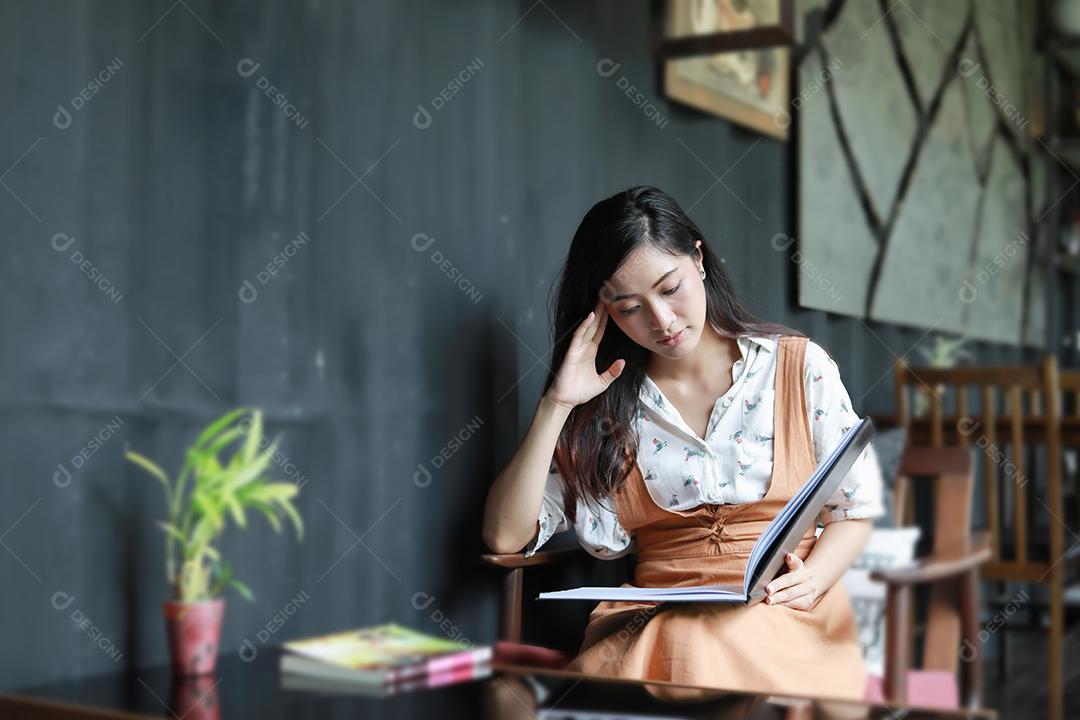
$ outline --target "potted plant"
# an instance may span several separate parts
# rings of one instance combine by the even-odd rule
[[[173,671],[180,675],[196,675],[214,672],[224,609],[223,591],[229,586],[250,601],[253,596],[248,587],[233,576],[230,565],[215,547],[230,520],[241,528],[247,527],[247,510],[255,510],[264,516],[275,531],[281,532],[283,519],[289,519],[302,540],[303,523],[292,501],[299,489],[295,483],[274,481],[266,474],[280,437],[260,451],[263,435],[262,411],[240,408],[230,411],[206,427],[186,453],[184,463],[174,482],[158,465],[137,452],[128,450],[124,456],[160,481],[165,493],[168,520],[158,523],[166,535],[165,571],[172,598],[163,605]]]
[[[920,347],[919,351],[930,367],[941,368],[954,367],[961,358],[971,358],[972,354],[966,347],[970,342],[969,338],[962,336],[951,338],[943,336],[936,336],[932,348]],[[916,390],[914,415],[918,417],[926,414],[930,404],[928,389],[919,386]],[[934,393],[940,397],[945,391],[945,387],[938,383],[934,388]]]

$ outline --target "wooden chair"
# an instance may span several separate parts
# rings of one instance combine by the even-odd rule
[[[889,703],[980,708],[982,700],[981,646],[979,620],[979,569],[991,556],[989,532],[970,533],[974,482],[974,461],[971,449],[915,447],[909,446],[902,455],[894,492],[902,498],[914,497],[920,482],[930,480],[933,492],[933,552],[909,566],[872,571],[871,578],[886,584],[886,657],[883,696]],[[911,670],[912,647],[915,635],[913,592],[917,586],[929,586],[930,599],[920,670]],[[942,703],[942,693],[950,700]]]
[[[911,565],[874,571],[870,577],[887,585],[886,637],[887,653],[885,678],[872,678],[867,685],[867,699],[884,700],[892,704],[941,705],[939,693],[931,698],[919,695],[942,687],[941,676],[945,673],[951,681],[951,695],[957,703],[974,709],[981,704],[980,662],[960,662],[963,648],[978,656],[981,652],[978,622],[979,594],[978,567],[990,558],[989,533],[969,537],[974,464],[971,451],[955,448],[907,448],[901,460],[897,486],[912,486],[917,479],[928,478],[934,481],[935,531],[934,552]],[[483,554],[482,561],[505,572],[495,661],[515,662],[524,658],[549,667],[564,667],[573,655],[535,646],[521,645],[523,576],[526,567],[547,566],[587,556],[584,550],[577,548],[565,550],[539,551],[527,559],[523,554]],[[954,601],[954,610],[935,622],[923,658],[922,670],[911,670],[913,627],[909,620],[913,589],[921,584],[943,589],[937,595]]]
[[[1049,590],[1049,715],[1056,720],[1063,718],[1063,645],[1065,632],[1064,597],[1066,562],[1062,466],[1061,377],[1055,356],[1047,356],[1040,365],[937,368],[926,367],[912,368],[902,361],[895,365],[897,422],[905,427],[910,442],[938,447],[949,445],[964,447],[978,446],[986,457],[983,487],[992,559],[981,568],[981,578],[1003,583],[1011,581],[1045,584]],[[1046,467],[1036,480],[1045,479],[1045,488],[1039,493],[1036,482],[1029,482],[1028,459],[1038,447],[1045,448]],[[904,521],[912,516],[908,498],[897,495],[897,513]],[[929,401],[928,413],[913,414],[911,398],[920,396]],[[1080,390],[1080,373],[1069,373],[1066,379],[1071,389]],[[980,408],[974,413],[968,391],[974,391]],[[941,612],[938,598],[932,601],[933,617]],[[1045,519],[1046,531],[1038,531],[1038,518]]]

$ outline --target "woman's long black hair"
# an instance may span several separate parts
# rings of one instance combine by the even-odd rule
[[[568,350],[574,330],[595,307],[602,294],[612,295],[608,282],[634,250],[647,245],[675,256],[697,257],[696,241],[701,240],[707,302],[706,318],[720,334],[804,335],[784,325],[761,321],[741,304],[722,263],[708,245],[701,231],[670,195],[652,186],[634,186],[597,203],[584,216],[575,234],[556,287],[552,327],[554,341],[552,363],[543,391],[549,390]],[[618,357],[627,361],[621,375],[601,394],[572,410],[556,444],[554,462],[565,482],[564,509],[569,522],[575,522],[578,497],[597,501],[621,489],[636,466],[638,442],[633,423],[639,408],[639,395],[651,352],[628,338],[614,322],[608,322],[596,358],[597,373],[605,371]]]

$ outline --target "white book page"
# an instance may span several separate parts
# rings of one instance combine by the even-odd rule
[[[568,590],[540,593],[538,599],[621,600],[626,601],[661,601],[665,602],[684,601],[719,601],[742,602],[746,597],[737,586],[698,586],[694,587],[659,588],[625,587],[581,587]]]

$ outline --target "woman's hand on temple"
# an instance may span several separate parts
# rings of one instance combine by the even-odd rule
[[[785,559],[789,571],[777,577],[766,586],[766,596],[764,602],[773,605],[782,605],[801,610],[808,610],[818,598],[818,587],[810,570],[796,554],[788,553]]]
[[[603,392],[621,373],[625,365],[625,359],[617,359],[602,373],[596,372],[596,357],[609,314],[603,301],[599,301],[595,310],[586,317],[574,332],[569,347],[547,395],[552,401],[570,408],[587,402]]]

